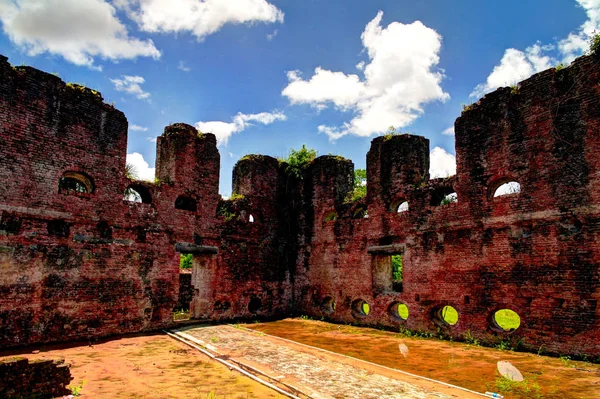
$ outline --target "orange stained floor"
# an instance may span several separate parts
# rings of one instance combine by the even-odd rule
[[[272,335],[408,372],[431,378],[480,392],[490,391],[502,393],[506,398],[529,399],[600,399],[600,365],[521,352],[515,352],[434,339],[426,339],[406,336],[396,333],[367,328],[333,324],[319,321],[300,319],[287,319],[275,322],[248,324],[242,326]],[[497,361],[509,361],[524,375],[524,382],[520,383],[511,382],[501,377],[497,372]],[[398,346],[403,343],[409,348],[408,356],[403,357]]]

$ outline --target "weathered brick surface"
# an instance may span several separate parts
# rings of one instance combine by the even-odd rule
[[[445,179],[429,179],[429,141],[421,136],[403,135],[375,138],[367,155],[367,197],[354,203],[347,202],[353,185],[353,163],[334,155],[317,158],[299,179],[286,173],[286,164],[267,156],[251,155],[240,160],[233,171],[233,199],[223,201],[218,194],[219,155],[214,134],[199,134],[191,125],[169,125],[157,141],[157,183],[131,182],[125,175],[127,121],[122,113],[103,103],[99,95],[87,89],[66,86],[60,79],[31,68],[14,68],[0,58],[0,238],[0,347],[101,336],[161,328],[172,324],[172,308],[190,300],[179,294],[179,250],[194,252],[193,271],[189,282],[181,281],[194,295],[189,305],[193,317],[218,321],[238,318],[277,317],[300,312],[337,321],[444,333],[458,339],[469,335],[492,343],[507,339],[531,351],[600,356],[600,247],[600,181],[599,177],[600,70],[597,57],[583,57],[562,71],[548,70],[522,82],[517,90],[505,88],[488,95],[456,120],[457,176]],[[59,193],[58,180],[67,172],[85,173],[94,186],[92,194]],[[507,308],[519,313],[522,325],[516,331],[504,332],[492,323],[494,311]],[[388,255],[403,252],[403,286],[392,283]],[[451,305],[459,312],[458,324],[449,327],[435,316],[444,305]],[[493,198],[496,187],[508,181],[519,181],[522,193]],[[141,193],[145,203],[122,201],[127,186]],[[389,313],[397,303],[407,304],[410,314],[406,321]],[[456,191],[459,203],[439,205],[444,196]],[[370,314],[361,315],[360,300],[370,304]],[[404,200],[409,204],[408,212],[395,212]]]
[[[29,359],[18,357],[0,359],[0,398],[52,398],[70,394],[71,392],[67,387],[70,383],[72,379],[68,364],[65,364],[63,360],[41,360],[29,361]]]
[[[39,342],[65,341],[162,328],[172,324],[172,312],[178,303],[179,280],[179,254],[175,249],[177,242],[218,247],[219,254],[196,255],[195,264],[214,264],[214,277],[202,298],[198,296],[202,287],[192,288],[198,297],[191,303],[203,302],[204,310],[198,317],[230,318],[264,316],[287,313],[291,307],[290,263],[283,262],[276,198],[281,172],[276,160],[258,157],[247,169],[242,161],[236,170],[239,176],[249,173],[263,173],[264,184],[244,188],[244,198],[223,202],[218,194],[219,155],[214,134],[199,134],[192,126],[181,124],[168,126],[157,142],[157,183],[130,181],[125,174],[127,121],[121,112],[104,103],[100,94],[77,86],[67,85],[55,76],[27,67],[11,67],[5,58],[0,58],[0,276],[0,347],[24,345]],[[91,193],[59,193],[59,181],[66,172],[84,173],[94,185]],[[129,185],[141,193],[145,203],[124,202],[124,192]],[[218,214],[219,207],[231,208],[231,217]],[[250,212],[256,215],[254,224],[247,221]],[[252,300],[260,304],[249,311],[248,306]]]
[[[351,173],[343,160],[324,167],[317,161],[312,167],[312,174],[320,176],[306,212],[315,214],[310,239],[304,246],[307,259],[298,263],[295,293],[299,308],[315,317],[325,316],[337,321],[436,332],[440,329],[446,334],[459,339],[470,335],[492,343],[507,339],[531,351],[600,356],[600,218],[600,158],[598,154],[600,143],[600,70],[597,57],[583,57],[561,71],[549,70],[536,75],[520,84],[517,90],[505,88],[489,94],[456,121],[457,176],[449,179],[427,179],[428,143],[423,138],[406,135],[374,139],[367,157],[368,187],[368,218],[354,219],[352,206],[343,202],[344,192],[333,196],[336,187],[348,190],[348,184],[340,185]],[[377,254],[368,254],[368,247],[405,248],[403,292],[378,291]],[[521,316],[521,327],[511,332],[500,331],[492,321],[495,311],[505,308],[515,310]],[[458,324],[450,326],[436,319],[436,311],[446,305],[452,305],[459,313]],[[496,188],[507,180],[521,183],[521,193],[492,198]],[[405,321],[391,315],[389,310],[396,303],[407,304],[410,314]],[[352,312],[352,305],[359,298],[370,304],[371,313],[365,317]],[[459,203],[438,206],[443,195],[456,191]],[[391,207],[405,200],[409,202],[409,212],[397,213]],[[335,313],[322,304],[328,297],[336,301]],[[336,210],[338,220],[326,221],[322,216]]]

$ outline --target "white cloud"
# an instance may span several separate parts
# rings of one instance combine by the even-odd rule
[[[140,180],[150,181],[154,181],[155,177],[155,168],[150,168],[148,163],[144,159],[142,154],[135,152],[126,155],[126,163],[132,165],[134,169],[134,173],[136,177]]]
[[[278,31],[276,28],[271,34],[267,34],[267,36],[266,36],[268,41],[272,41],[273,38],[277,36],[278,32]]]
[[[112,60],[131,59],[141,56],[159,58],[161,54],[150,39],[145,41],[130,37],[126,28],[116,16],[116,9],[104,0],[0,0],[0,18],[4,31],[12,42],[32,56],[48,52],[48,53],[61,56],[71,63],[101,69],[94,66],[95,58]]]
[[[430,153],[430,178],[439,178],[451,176],[456,174],[456,160],[455,156],[449,153],[441,147],[435,147]]]
[[[568,37],[562,40],[558,43],[559,49],[561,53],[564,57],[562,62],[569,63],[575,58],[580,55],[588,49],[590,39],[596,32],[600,31],[600,0],[577,0],[577,2],[585,11],[588,19],[580,26],[577,32],[570,33]]]
[[[356,63],[356,68],[361,71],[363,71],[365,67],[366,64],[365,61],[360,61],[357,65]]]
[[[284,13],[276,7],[265,0],[117,0],[115,4],[126,11],[129,17],[136,21],[141,30],[149,32],[164,32],[168,33],[189,32],[201,40],[207,36],[216,32],[226,24],[248,24],[256,22],[274,23],[278,22],[283,23]]]
[[[566,38],[559,40],[556,44],[542,45],[538,42],[522,51],[512,48],[506,50],[499,64],[495,66],[485,83],[478,84],[470,96],[479,97],[500,87],[513,85],[529,77],[535,73],[545,70],[557,64],[559,59],[563,63],[567,64],[571,62],[578,56],[582,55],[589,48],[590,40],[594,33],[600,31],[600,0],[576,0],[579,6],[585,10],[587,17],[586,21],[575,31],[570,33]],[[546,53],[552,51],[556,54],[554,58]]]
[[[387,131],[389,126],[400,128],[408,125],[423,113],[422,105],[435,100],[446,101],[450,96],[439,87],[444,74],[435,68],[439,61],[438,53],[441,47],[441,38],[439,34],[418,21],[408,24],[393,22],[383,29],[380,24],[383,14],[381,10],[374,19],[367,24],[361,38],[369,59],[369,63],[360,63],[355,67],[364,69],[365,79],[361,80],[358,75],[332,71],[317,67],[312,77],[306,80],[302,79],[298,71],[288,71],[289,85],[283,89],[282,94],[288,98],[292,104],[308,104],[318,109],[325,108],[331,104],[339,110],[351,110],[355,112],[354,118],[339,127],[322,125],[318,127],[319,131],[325,133],[333,140],[348,134],[367,136]]]
[[[187,66],[184,61],[179,61],[178,67],[177,68],[185,72],[188,72],[192,70],[192,68]]]
[[[157,137],[147,137],[146,140],[150,142],[155,143],[157,142]]]
[[[134,95],[139,99],[149,99],[150,93],[146,92],[141,88],[141,84],[145,82],[144,78],[140,76],[133,76],[123,75],[121,79],[110,79],[114,85],[116,90]]]
[[[453,136],[455,135],[454,126],[452,126],[446,129],[441,133],[444,135]]]
[[[543,49],[539,42],[528,48],[523,52],[513,48],[507,49],[499,65],[495,66],[492,72],[488,77],[486,83],[478,85],[470,95],[470,97],[479,97],[500,87],[509,86],[513,85],[529,77],[535,73],[542,71],[549,68],[555,60],[547,56],[542,55]]]
[[[215,134],[218,145],[226,145],[231,135],[242,131],[253,125],[252,122],[260,123],[264,125],[268,125],[273,123],[276,121],[285,121],[287,118],[283,112],[279,111],[275,111],[271,113],[265,112],[254,114],[245,114],[239,113],[234,117],[232,118],[232,122],[213,121],[203,122],[197,122],[195,125],[198,130],[202,132]]]
[[[129,129],[133,131],[144,131],[144,132],[148,130],[148,129],[149,128],[145,127],[139,125],[133,124],[129,126]]]

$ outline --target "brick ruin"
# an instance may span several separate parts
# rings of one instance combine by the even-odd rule
[[[513,88],[498,89],[464,111],[455,123],[457,175],[446,179],[429,179],[429,140],[419,136],[401,135],[374,138],[367,156],[367,197],[354,203],[347,200],[353,189],[353,163],[338,156],[321,156],[308,165],[301,180],[286,172],[286,164],[268,156],[253,155],[242,158],[233,169],[233,199],[223,201],[218,192],[220,158],[214,134],[199,134],[191,125],[179,124],[167,126],[157,142],[156,182],[133,181],[126,176],[127,121],[123,113],[104,103],[101,94],[30,67],[12,67],[3,56],[0,61],[0,348],[74,340],[171,327],[179,290],[179,254],[193,253],[191,313],[194,318],[212,321],[283,317],[299,313],[338,322],[440,333],[458,340],[471,337],[491,343],[508,340],[528,351],[600,357],[600,155],[600,69],[597,56],[580,57],[568,69],[543,71]],[[493,320],[498,309],[511,309],[521,316],[520,328],[507,332]],[[520,183],[521,192],[494,198],[495,189],[508,181]],[[393,281],[391,255],[403,256],[402,282]],[[450,326],[439,313],[447,304],[458,310],[458,322]],[[123,197],[127,189],[135,189],[141,202],[130,202]],[[444,196],[455,192],[459,201],[442,205]],[[398,313],[398,304],[405,304],[410,315]]]

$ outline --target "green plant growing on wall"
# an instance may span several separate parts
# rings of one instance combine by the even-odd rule
[[[125,172],[126,177],[132,180],[137,180],[139,179],[138,175],[138,171],[136,167],[131,163],[127,162],[129,163],[126,163]]]
[[[390,126],[388,129],[388,130],[383,136],[385,141],[389,140],[390,139],[394,136],[398,134],[399,134],[394,126]]]
[[[590,41],[590,46],[589,53],[592,54],[598,54],[598,50],[600,49],[600,33],[596,33],[591,36]]]
[[[305,145],[303,144],[301,149],[299,150],[290,149],[290,152],[287,158],[282,160],[288,164],[286,171],[289,175],[292,175],[299,179],[303,179],[303,172],[306,167],[315,159],[317,155],[317,151],[313,149],[307,149]]]

